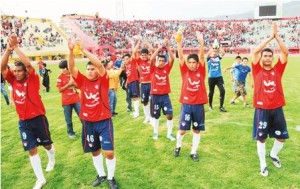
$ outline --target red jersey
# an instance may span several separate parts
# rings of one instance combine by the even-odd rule
[[[254,81],[254,96],[253,100],[255,109],[256,108],[267,109],[273,109],[284,106],[285,102],[281,79],[285,69],[286,65],[286,63],[284,64],[283,65],[279,59],[277,63],[271,70],[266,70],[261,66],[259,62],[256,65],[252,64],[253,75]]]
[[[206,104],[208,101],[206,88],[205,83],[205,78],[206,74],[205,65],[202,66],[200,63],[199,66],[195,71],[190,71],[187,66],[185,62],[184,63],[180,68],[182,79],[182,84],[180,100],[181,103],[194,105],[197,104]]]
[[[5,79],[10,83],[13,89],[13,96],[14,102],[16,106],[16,110],[18,114],[20,120],[25,120],[30,119],[36,117],[40,115],[45,115],[45,108],[42,102],[41,97],[39,93],[40,86],[39,75],[33,70],[30,74],[28,71],[28,78],[23,82],[18,82],[10,69],[8,71]]]
[[[149,83],[151,82],[150,67],[150,60],[148,60],[144,61],[140,58],[136,59],[132,59],[137,63],[139,69],[140,77],[140,82],[143,83]]]
[[[139,79],[139,77],[137,67],[136,60],[135,62],[133,58],[133,61],[130,61],[127,65],[126,63],[125,69],[127,78],[127,82],[130,83],[134,81],[140,80]]]
[[[80,102],[80,98],[79,94],[75,91],[74,92],[73,87],[69,88],[69,86],[67,89],[61,92],[62,96],[62,105],[68,105]],[[70,75],[62,74],[60,74],[57,79],[56,87],[59,88],[63,87],[69,83],[70,79]]]
[[[74,78],[78,86],[81,91],[81,103],[80,118],[86,121],[93,122],[95,122],[107,119],[111,117],[108,98],[109,78],[106,72],[105,75],[101,77],[99,76],[97,80],[93,81],[88,80],[87,77],[78,72],[78,74],[77,78]]]
[[[171,65],[167,63],[163,68],[159,68],[155,66],[151,66],[150,68],[151,76],[151,90],[150,94],[160,94],[158,95],[168,94],[172,91],[170,90],[169,73],[170,73],[172,66],[169,66]]]

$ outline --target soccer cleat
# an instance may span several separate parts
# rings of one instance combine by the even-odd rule
[[[178,157],[181,149],[181,147],[176,147],[174,150],[173,156],[174,155],[176,157]]]
[[[264,167],[260,172],[261,175],[265,177],[268,176],[268,171],[267,167]]]
[[[117,112],[113,112],[112,115],[118,115],[118,113]]]
[[[45,171],[48,172],[49,172],[53,170],[55,165],[55,161],[49,161],[48,163]]]
[[[107,177],[105,176],[97,176],[96,180],[92,183],[93,187],[95,187],[99,185],[105,180],[106,180]]]
[[[198,162],[199,160],[199,158],[197,154],[190,154],[190,156],[194,162]]]
[[[46,179],[44,178],[42,179],[38,179],[36,182],[35,187],[34,185],[33,189],[41,189],[43,186],[44,185],[46,184]]]
[[[133,110],[131,109],[127,109],[127,112],[131,112]]]
[[[246,104],[245,102],[244,107],[249,108],[250,108],[249,104],[247,102]]]
[[[275,158],[270,155],[272,154],[269,154],[269,156],[272,160],[275,167],[280,168],[281,168],[281,163],[279,159],[280,158]]]
[[[113,176],[112,180],[110,180],[108,179],[107,181],[109,185],[110,189],[118,189],[117,183],[116,182]]]
[[[149,123],[150,122],[150,118],[148,117],[147,116],[143,122],[145,124]]]
[[[231,105],[235,105],[235,103],[232,99],[230,102]]]
[[[220,112],[227,112],[227,110],[223,107],[218,108],[220,109]]]
[[[156,133],[153,134],[153,139],[156,140],[158,139],[158,134]]]
[[[170,135],[167,135],[167,138],[172,141],[175,141],[176,139],[172,134],[168,134]]]
[[[69,136],[68,134],[69,138],[74,139],[76,138],[76,135],[74,134],[69,134]]]
[[[209,106],[209,110],[212,111],[213,110],[212,106]]]

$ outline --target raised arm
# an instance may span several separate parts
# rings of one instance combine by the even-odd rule
[[[274,35],[274,37],[276,40],[281,50],[280,59],[283,64],[287,62],[288,54],[288,50],[286,46],[280,38],[277,32],[277,23],[275,22],[273,22],[272,27]]]
[[[252,62],[254,65],[258,63],[260,61],[261,57],[260,52],[261,54],[261,52],[266,46],[268,44],[273,40],[275,36],[274,31],[275,27],[272,27],[272,29],[270,37],[258,45],[259,46],[255,48],[253,52],[252,58]],[[277,32],[277,24],[276,26],[276,34]]]
[[[181,39],[178,43],[177,41],[177,48],[178,52],[179,60],[180,65],[183,65],[185,61],[184,58],[182,45],[182,41]]]
[[[196,33],[197,39],[199,43],[200,47],[199,48],[199,60],[201,65],[203,66],[205,64],[204,51],[204,41],[203,34],[198,31]]]
[[[161,50],[162,49],[162,45],[159,44],[158,47],[155,52],[151,55],[150,62],[150,66],[154,66],[156,61],[156,58],[158,54]]]
[[[150,53],[152,54],[154,52],[154,48],[153,47],[146,38],[145,41],[144,41],[148,48]]]
[[[85,49],[85,47],[83,41],[80,41],[80,49],[83,54],[87,57],[98,70],[101,77],[105,74],[106,70],[104,66],[103,66],[101,62],[98,58],[99,57],[97,57]]]
[[[169,40],[167,39],[165,39],[165,43],[169,57],[168,62],[170,65],[170,66],[174,66],[173,65],[175,58],[175,57],[170,47]]]
[[[221,55],[221,57],[224,57],[225,53],[224,48],[223,50],[222,46],[220,46],[219,51],[219,55]]]
[[[7,45],[7,48],[4,53],[1,60],[1,72],[4,78],[6,78],[6,77],[8,70],[7,66],[8,64],[10,54],[13,50],[10,46],[9,42]]]
[[[141,44],[141,39],[139,38],[137,43],[135,47],[134,45],[134,41],[132,38],[131,44],[132,42],[132,46],[134,46],[132,54],[132,58],[135,59],[139,58],[138,57],[138,49]]]
[[[68,68],[70,72],[71,75],[75,78],[77,78],[78,74],[78,70],[75,66],[75,62],[73,53],[74,47],[75,46],[71,39],[68,39],[69,57],[68,55]]]
[[[17,39],[17,35],[16,34],[12,34],[10,37],[9,41],[10,45],[10,47],[14,49],[14,51],[18,56],[22,62],[25,66],[29,74],[30,73],[34,70],[34,69],[30,62],[28,58],[19,47],[19,43]]]

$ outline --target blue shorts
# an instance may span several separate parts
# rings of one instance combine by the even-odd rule
[[[151,88],[151,84],[149,83],[141,83],[141,103],[146,104],[149,102],[150,92]]]
[[[265,139],[269,136],[270,138],[285,139],[289,138],[288,132],[287,129],[286,122],[283,111],[282,107],[277,108],[268,110],[256,108],[255,111],[253,129],[253,138],[256,140],[261,140]]]
[[[139,81],[137,80],[138,81],[134,81],[128,84],[128,88],[127,88],[129,96],[131,97],[129,98],[139,98],[140,96],[140,92],[139,94],[140,90],[139,85]]]
[[[27,151],[32,149],[37,146],[42,145],[44,146],[49,145],[53,143],[51,139],[48,122],[46,117],[47,116],[41,115],[34,118],[25,120],[19,120],[19,129],[21,138],[23,145],[24,150]]]
[[[151,95],[151,105],[150,107],[151,117],[155,117],[153,118],[158,119],[160,116],[160,112],[162,108],[162,110],[164,115],[168,114],[169,115],[173,115],[172,105],[168,94],[164,95]]]
[[[102,148],[104,150],[114,150],[114,137],[113,124],[111,118],[103,120],[96,122],[91,122],[83,120],[82,137],[82,142],[83,148],[85,153],[90,152],[94,152]]]
[[[204,105],[202,104],[193,105],[187,104],[182,104],[180,116],[179,129],[180,130],[190,130],[192,124],[193,131],[194,130],[199,130],[204,131],[205,129],[205,123],[204,125],[205,120]]]

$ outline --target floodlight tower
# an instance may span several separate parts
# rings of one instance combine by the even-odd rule
[[[123,0],[116,0],[116,20],[124,20],[124,7]]]

